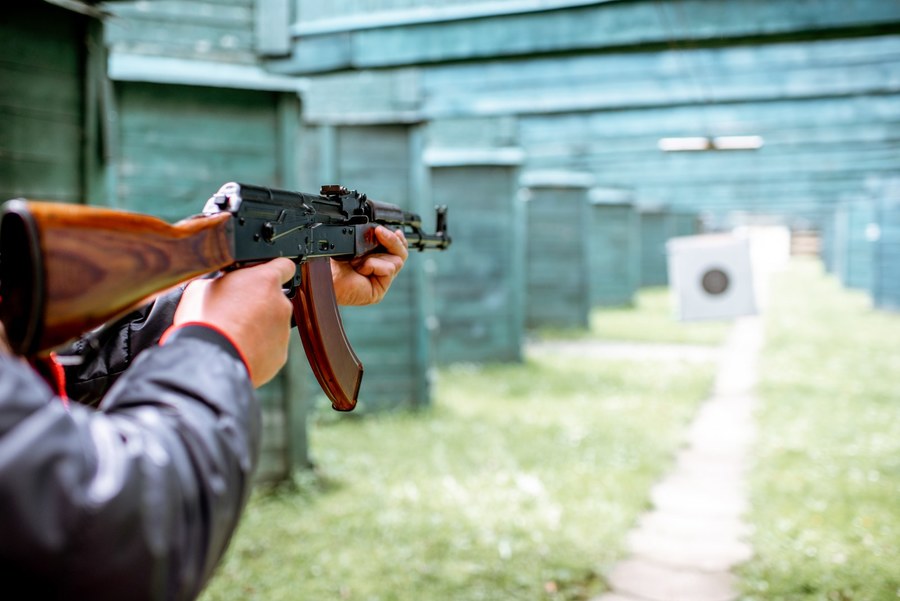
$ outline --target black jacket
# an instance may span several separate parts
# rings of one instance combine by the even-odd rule
[[[247,497],[261,446],[259,408],[247,372],[233,345],[213,330],[195,325],[177,330],[162,347],[155,344],[170,322],[178,295],[168,297],[78,344],[73,352],[86,360],[65,370],[73,398],[90,403],[104,394],[99,410],[74,402],[65,405],[36,372],[19,359],[0,353],[0,581],[6,591],[21,591],[26,599],[193,599],[199,594],[227,546]]]

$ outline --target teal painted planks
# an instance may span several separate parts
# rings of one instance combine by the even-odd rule
[[[116,157],[118,183],[112,205],[155,215],[173,221],[197,213],[211,194],[227,181],[241,181],[279,187],[278,177],[284,170],[280,140],[297,132],[279,132],[279,96],[272,93],[200,87],[133,83],[118,83],[117,88],[120,156]],[[293,430],[306,425],[290,417],[313,402],[301,375],[282,373],[259,391],[263,405],[265,429],[264,452],[260,460],[259,479],[282,479],[289,476],[294,468],[306,465],[306,450],[296,446],[305,440],[305,433]],[[297,358],[291,357],[291,364],[296,372]]]
[[[843,196],[860,192],[869,180],[890,176],[900,161],[900,149],[895,142],[900,114],[900,103],[893,95],[842,99],[837,98],[738,104],[723,106],[617,111],[521,118],[520,133],[530,167],[578,168],[594,173],[600,185],[633,187],[638,198],[671,206],[712,212],[723,224],[734,211],[749,211],[779,215],[800,215],[804,221],[821,222],[822,207],[828,207]],[[734,132],[762,134],[766,144],[756,152],[663,153],[655,147],[659,137],[695,134],[706,121],[725,125]]]
[[[669,207],[642,206],[638,208],[640,229],[640,286],[661,286],[668,285],[668,274],[666,242],[673,237],[693,235],[701,232],[701,222],[696,213]]]
[[[85,112],[85,39],[89,18],[42,2],[32,2],[8,10],[0,22],[0,78],[3,82],[0,93],[0,201],[18,196],[79,203],[86,202],[83,168],[83,155]]]
[[[365,413],[424,407],[430,403],[430,385],[428,371],[432,358],[425,331],[425,292],[420,284],[423,256],[413,255],[392,285],[391,291],[380,304],[360,308],[344,307],[342,313],[347,334],[365,368],[357,412]],[[411,128],[401,125],[328,127],[318,131],[315,152],[319,153],[322,183],[337,183],[360,191],[374,199],[418,210],[413,171],[413,152],[415,135]]]
[[[871,292],[873,285],[873,266],[878,215],[874,203],[867,197],[840,202],[835,213],[836,251],[835,262],[835,273],[844,286]]]
[[[546,177],[538,172],[525,173],[522,180],[527,200],[525,204],[527,218],[525,323],[527,328],[556,327],[582,328],[587,326],[591,304],[589,278],[590,271],[588,255],[589,219],[588,194],[592,181],[580,172],[567,176],[558,172]]]
[[[851,10],[843,0],[822,0],[818,3],[793,4],[787,9],[783,3],[766,0],[741,2],[685,0],[674,7],[648,0],[641,2],[605,2],[594,5],[534,13],[514,13],[468,19],[409,22],[374,28],[340,27],[303,27],[304,16],[301,12],[295,31],[299,33],[298,44],[340,37],[348,38],[350,52],[343,62],[335,64],[329,58],[319,64],[314,54],[306,54],[300,59],[275,62],[277,70],[301,74],[331,69],[400,66],[466,59],[579,51],[652,44],[658,47],[675,39],[698,42],[731,38],[743,39],[801,32],[817,33],[833,29],[868,28],[897,23],[900,18],[900,8],[893,2],[856,2]],[[689,26],[683,24],[683,14],[690,14]]]
[[[638,214],[633,202],[633,191],[618,188],[595,188],[590,191],[588,255],[591,306],[619,306],[632,304],[640,282],[640,231]]]
[[[875,307],[900,313],[900,187],[895,182],[892,187],[888,187],[877,196],[876,205],[876,216],[878,228],[878,238],[875,244],[874,254],[872,295]]]
[[[453,246],[449,252],[434,258],[435,312],[440,326],[435,344],[437,358],[441,363],[491,361],[517,361],[521,359],[523,335],[522,310],[523,297],[522,264],[522,211],[516,196],[517,166],[464,164],[453,166],[432,167],[430,176],[433,203],[448,206]]]
[[[119,180],[116,201],[119,206],[150,212],[170,220],[180,219],[199,210],[208,197],[227,181],[242,181],[278,185],[276,94],[231,89],[226,95],[216,88],[132,83],[122,83],[118,85],[120,105],[121,151],[117,167]]]
[[[114,53],[170,57],[191,60],[207,60],[250,65],[256,64],[254,30],[254,0],[172,0],[165,2],[135,3],[110,3],[106,8],[116,17],[108,20],[106,38]]]

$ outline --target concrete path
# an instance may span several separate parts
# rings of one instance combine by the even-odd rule
[[[748,451],[754,436],[752,415],[756,377],[756,361],[763,337],[760,317],[745,317],[737,320],[730,336],[720,353],[717,377],[711,398],[703,404],[689,430],[685,446],[678,454],[674,468],[652,491],[653,509],[641,517],[628,539],[631,556],[615,565],[606,577],[613,591],[597,597],[592,601],[730,601],[739,597],[732,568],[750,558],[752,550],[745,541],[750,531],[741,518],[747,509],[745,478]]]

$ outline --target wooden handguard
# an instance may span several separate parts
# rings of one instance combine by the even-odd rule
[[[31,356],[44,353],[114,318],[171,287],[190,278],[223,268],[234,263],[228,233],[232,216],[227,213],[185,220],[173,225],[151,216],[95,207],[26,201],[9,201],[4,207],[0,232],[0,315],[12,350],[20,355]]]
[[[312,258],[301,265],[301,284],[292,300],[294,309],[294,318],[310,365],[321,387],[331,401],[334,409],[340,411],[352,411],[356,405],[364,369],[349,343],[343,327],[334,291],[330,261],[328,257]]]

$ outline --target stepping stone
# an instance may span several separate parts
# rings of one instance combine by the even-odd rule
[[[630,533],[628,537],[628,547],[635,554],[673,568],[681,568],[707,572],[721,572],[729,570],[751,558],[752,550],[748,545],[724,533],[708,533],[703,536],[684,538],[647,531],[638,530]]]
[[[694,487],[678,483],[669,483],[663,482],[653,487],[651,494],[651,499],[655,507],[661,510],[683,515],[722,517],[730,517],[737,518],[746,512],[748,504],[744,496],[736,492],[712,490],[708,492],[698,490]]]
[[[752,533],[753,529],[745,523],[734,517],[692,516],[663,511],[655,510],[641,516],[637,525],[637,531],[657,534],[663,536],[680,537],[684,539],[702,538],[714,535],[726,537],[732,540],[742,540],[748,538]]]
[[[646,601],[646,600],[631,596],[613,592],[605,593],[598,597],[593,598],[589,601]]]
[[[732,601],[737,598],[736,586],[737,578],[732,574],[725,572],[704,572],[671,568],[640,559],[629,559],[619,563],[613,568],[608,577],[608,582],[615,592],[621,595],[636,597],[645,601]]]

